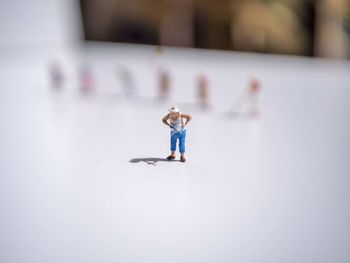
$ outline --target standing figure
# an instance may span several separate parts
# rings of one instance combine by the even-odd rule
[[[51,86],[56,89],[60,89],[63,87],[64,79],[64,75],[62,69],[62,68],[59,62],[54,62],[49,66],[49,70]]]
[[[128,98],[130,98],[135,97],[136,93],[136,87],[134,78],[132,73],[126,66],[120,65],[118,69],[118,77],[121,83],[123,91],[123,94]]]
[[[187,124],[191,121],[192,117],[188,114],[181,113],[178,107],[174,106],[169,110],[169,114],[163,117],[162,121],[165,125],[169,126],[171,130],[170,137],[170,147],[171,153],[167,158],[167,160],[174,160],[176,156],[176,151],[177,141],[179,141],[179,150],[181,155],[180,160],[182,162],[186,162],[185,155],[184,157],[185,151],[186,129]]]
[[[203,74],[200,74],[198,77],[198,99],[199,106],[203,109],[207,109],[209,105],[209,97],[208,99],[209,93],[209,85],[207,77]]]
[[[260,81],[254,78],[253,78],[250,83],[249,90],[249,97],[250,103],[248,111],[251,115],[256,117],[259,116],[260,112],[259,111],[259,99],[261,91],[261,85]]]
[[[160,67],[159,70],[158,74],[159,80],[159,99],[162,101],[167,100],[169,96],[170,88],[170,77],[168,71],[167,72],[164,68]]]
[[[158,98],[160,101],[164,101],[168,99],[169,97],[171,83],[171,79],[169,71],[169,68],[166,63],[164,53],[164,49],[162,46],[158,46],[155,50],[154,55],[151,61],[154,67],[156,75],[156,79],[158,87]]]
[[[261,85],[259,80],[255,78],[252,78],[248,87],[244,91],[235,103],[232,108],[230,112],[232,114],[239,117],[240,116],[245,117],[243,116],[250,117],[259,117],[260,113],[259,108],[259,101],[261,90]]]
[[[82,92],[84,93],[88,93],[92,92],[95,88],[95,82],[94,78],[93,73],[89,65],[85,64],[86,65],[83,65],[80,71],[80,87]]]

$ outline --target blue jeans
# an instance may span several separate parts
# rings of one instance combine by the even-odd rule
[[[171,151],[174,152],[176,151],[176,148],[177,140],[179,140],[179,147],[180,153],[185,153],[185,144],[186,134],[186,130],[184,130],[180,132],[171,132]]]

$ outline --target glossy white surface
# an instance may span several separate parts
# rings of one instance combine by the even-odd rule
[[[0,262],[247,262],[350,262],[349,158],[350,154],[349,132],[350,64],[294,58],[259,56],[218,52],[170,50],[165,54],[173,79],[172,101],[162,104],[151,101],[156,92],[150,48],[101,45],[80,53],[62,51],[60,56],[64,64],[68,82],[62,92],[54,92],[48,87],[46,65],[56,50],[33,51],[25,57],[7,57],[0,64]],[[131,163],[132,158],[165,158],[168,154],[169,130],[159,121],[174,102],[193,115],[193,121],[188,128],[187,148],[188,163],[159,161],[154,165],[143,162]],[[247,86],[250,75],[258,77],[263,83],[262,104],[262,118],[258,120],[229,118],[226,112]],[[116,95],[120,90],[113,74],[114,64],[126,64],[133,72],[141,98],[130,102]],[[200,70],[207,72],[211,85],[212,110],[205,114],[191,105],[195,97],[194,76]],[[76,76],[78,57],[90,62],[97,78],[97,93],[86,97],[78,95]]]

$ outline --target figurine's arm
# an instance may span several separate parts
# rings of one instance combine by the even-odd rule
[[[186,121],[184,125],[187,126],[188,123],[192,120],[192,116],[188,114],[182,114],[181,117],[185,119],[186,119]]]
[[[166,125],[170,127],[170,126],[169,122],[168,124],[169,114],[168,114],[162,118],[162,122]]]

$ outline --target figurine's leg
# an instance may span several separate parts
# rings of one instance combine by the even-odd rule
[[[172,160],[175,159],[176,147],[176,143],[178,138],[177,133],[171,133],[170,141],[170,145],[171,155],[167,157],[168,160]]]
[[[183,162],[187,161],[186,160],[184,155],[185,153],[185,144],[186,134],[186,130],[185,130],[183,131],[182,131],[180,136],[179,139],[179,147],[181,155],[180,160]]]
[[[176,149],[176,145],[178,137],[179,137],[178,134],[179,133],[172,133],[171,136],[171,151],[175,153]]]

